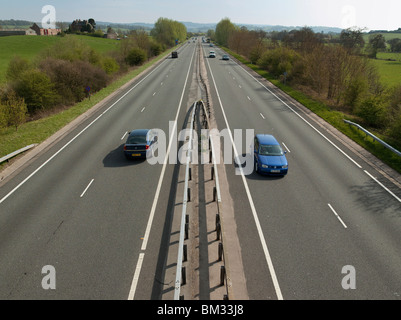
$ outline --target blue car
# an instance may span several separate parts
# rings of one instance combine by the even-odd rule
[[[129,133],[128,137],[124,145],[123,150],[124,148],[124,153],[127,159],[144,159],[152,157],[155,145],[157,142],[158,138],[156,134],[153,130],[145,129],[141,129],[139,130],[135,130]]]
[[[281,147],[277,140],[271,135],[256,135],[254,142],[254,164],[256,172],[262,174],[271,175],[284,176],[288,174],[288,162],[285,155],[286,154]]]

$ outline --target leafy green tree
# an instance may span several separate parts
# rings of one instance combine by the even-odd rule
[[[340,37],[340,41],[341,45],[351,53],[354,54],[359,54],[364,47],[365,45],[365,41],[363,37],[362,29],[355,29],[349,28],[347,29],[342,31]]]
[[[386,49],[386,42],[385,37],[381,34],[376,34],[378,35],[374,35],[370,36],[369,41],[369,46],[368,50],[369,54],[369,57],[376,59],[378,51],[382,49]]]
[[[120,67],[116,61],[113,57],[104,57],[101,62],[102,64],[102,69],[109,75],[110,75],[119,71]]]
[[[159,18],[155,24],[154,28],[151,31],[151,35],[160,43],[170,47],[174,46],[176,41],[182,42],[186,40],[187,34],[187,30],[184,24],[180,23],[176,21],[165,18]]]
[[[215,38],[215,30],[211,29],[210,28],[207,32],[207,37],[212,40],[216,39]]]
[[[147,57],[146,52],[142,49],[137,47],[132,49],[131,49],[126,58],[126,62],[131,66],[135,66],[143,64],[146,61]]]
[[[361,117],[367,125],[378,128],[382,128],[385,126],[386,118],[386,105],[381,97],[370,96],[361,103],[357,109],[357,115]]]
[[[299,30],[294,30],[289,33],[285,38],[284,36],[283,42],[288,46],[298,51],[309,52],[313,50],[317,46],[321,45],[321,42],[316,33],[310,28],[305,27]]]
[[[297,52],[292,49],[285,47],[277,47],[277,48],[270,50],[265,51],[262,56],[259,60],[259,64],[265,69],[275,76],[278,77],[282,76],[286,73],[286,79],[290,81],[292,77],[297,75],[299,71],[301,61],[300,56]]]
[[[151,41],[150,46],[150,52],[151,56],[156,56],[160,55],[163,51],[163,48],[161,44],[154,41]]]
[[[220,45],[225,46],[227,47],[228,45],[229,38],[232,32],[236,31],[236,26],[232,23],[231,22],[229,18],[225,18],[218,23],[216,27],[215,36],[216,40]]]
[[[359,104],[363,94],[368,91],[368,81],[369,80],[364,77],[359,75],[355,75],[354,77],[350,77],[349,81],[348,79],[348,84],[343,91],[342,97],[344,105],[345,105],[353,109],[357,108]]]
[[[17,130],[20,125],[26,122],[27,114],[28,113],[27,106],[25,103],[23,98],[18,97],[14,91],[12,91],[7,94],[5,105],[5,115],[8,126],[14,126]]]
[[[388,41],[386,41],[390,44],[391,52],[401,52],[401,39],[397,38],[393,38],[395,39],[392,39]]]
[[[34,69],[26,71],[22,74],[20,79],[14,84],[14,88],[17,95],[25,99],[28,109],[29,113],[32,114],[39,110],[48,109],[54,106],[58,99],[59,98],[53,84],[48,76],[44,73],[38,70]]]

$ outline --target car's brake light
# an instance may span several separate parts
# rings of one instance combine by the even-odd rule
[[[124,150],[126,151],[127,150],[127,146],[125,144],[124,146]]]
[[[146,145],[146,150],[150,149],[149,148],[149,145]]]

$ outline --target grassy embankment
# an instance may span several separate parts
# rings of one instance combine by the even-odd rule
[[[158,57],[135,69],[120,78],[116,80],[107,87],[92,95],[90,100],[86,99],[70,108],[61,112],[42,119],[26,123],[20,126],[17,131],[13,128],[0,129],[0,157],[4,156],[31,144],[42,142],[67,124],[102,100],[143,71],[170,53],[173,49],[162,54]],[[35,59],[41,51],[50,46],[60,39],[59,37],[39,37],[19,36],[0,38],[0,47],[10,49],[3,50],[0,59],[0,65],[7,65],[5,51],[8,51],[8,59],[12,58],[14,53],[31,60]],[[107,52],[114,49],[118,42],[114,40],[82,36],[78,36],[99,52]],[[5,74],[0,73],[0,79]],[[0,165],[0,169],[5,165]],[[11,46],[5,46],[6,43]]]
[[[240,61],[268,80],[323,119],[363,147],[392,168],[401,173],[401,157],[400,157],[366,135],[357,129],[344,123],[343,119],[347,120],[354,121],[356,120],[351,116],[338,111],[333,110],[328,106],[321,102],[315,100],[305,94],[294,88],[283,84],[272,76],[266,71],[257,66],[252,64],[241,56],[233,52],[226,48],[224,49]],[[372,130],[369,131],[399,150],[401,150],[401,142],[398,144],[393,141],[386,141],[386,137],[379,133]],[[401,65],[398,71],[401,72]],[[401,85],[399,81],[397,85]]]

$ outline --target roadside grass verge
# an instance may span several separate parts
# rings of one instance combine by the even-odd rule
[[[276,79],[265,70],[261,69],[259,66],[252,64],[243,57],[233,52],[226,48],[222,48],[227,52],[244,64],[272,83],[276,86],[320,117],[368,151],[374,155],[379,159],[398,172],[401,173],[401,157],[400,157],[376,141],[371,138],[366,136],[363,132],[343,122],[343,119],[355,122],[357,122],[353,116],[332,109],[324,103],[315,100],[303,93],[287,85]],[[401,151],[401,143],[390,139],[379,132],[376,132],[370,128],[365,128],[377,137]]]
[[[86,99],[67,109],[55,114],[42,119],[25,123],[16,129],[11,127],[0,129],[0,157],[4,156],[31,144],[40,143],[44,141],[59,130],[79,116],[106,98],[115,91],[151,66],[169,55],[174,50],[174,48],[167,51],[143,65],[129,72],[113,82],[107,87],[92,95],[90,99]],[[0,165],[0,171],[6,165],[4,163]]]

